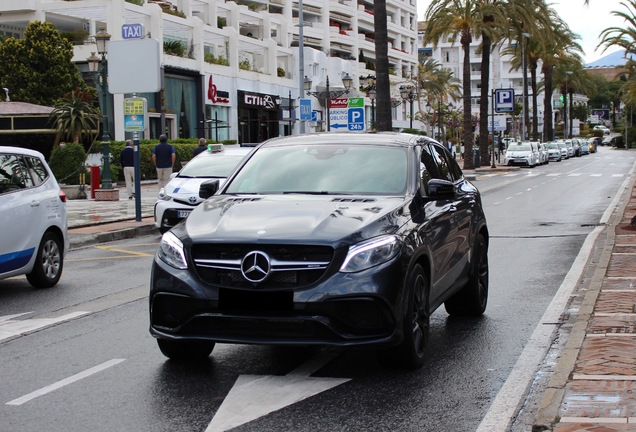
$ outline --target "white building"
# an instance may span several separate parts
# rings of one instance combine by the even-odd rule
[[[300,132],[299,98],[310,98],[314,121],[301,122],[307,132],[326,130],[324,101],[305,94],[299,61],[299,0],[251,0],[247,1],[195,0],[1,0],[0,5],[0,33],[20,37],[29,23],[36,20],[51,22],[62,32],[86,31],[86,38],[74,46],[74,61],[91,83],[86,60],[97,49],[92,36],[102,28],[111,35],[111,41],[123,40],[127,35],[121,31],[125,25],[142,24],[144,36],[158,40],[163,47],[157,67],[161,68],[163,92],[136,95],[148,99],[150,119],[145,138],[156,138],[164,127],[170,138],[203,136],[220,140],[233,139],[239,142],[260,142],[271,137]],[[375,49],[374,40],[373,1],[340,0],[336,1],[305,0],[300,2],[303,6],[303,72],[312,82],[312,91],[323,89],[328,77],[332,90],[342,89],[342,78],[347,74],[354,79],[351,92],[342,97],[362,97],[359,77],[374,74]],[[389,53],[393,97],[399,101],[399,86],[417,73],[417,37],[416,0],[387,1]],[[123,127],[123,99],[132,95],[114,94],[108,110],[111,119],[110,134],[118,141],[126,137]],[[408,103],[395,107],[393,125],[397,129],[409,127]],[[364,97],[365,127],[370,128],[371,101]]]

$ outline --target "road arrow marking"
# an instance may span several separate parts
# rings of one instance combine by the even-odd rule
[[[309,376],[321,368],[335,357],[336,353],[321,353],[285,376],[273,376],[241,375],[221,405],[205,432],[222,432],[241,425],[335,387],[349,381],[349,378],[313,378]]]

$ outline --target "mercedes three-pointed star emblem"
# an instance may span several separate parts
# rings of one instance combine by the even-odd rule
[[[244,278],[249,282],[258,283],[264,281],[271,271],[271,264],[269,256],[263,252],[259,251],[252,251],[245,255],[241,263],[241,272]]]

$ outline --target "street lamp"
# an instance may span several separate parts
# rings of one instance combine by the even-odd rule
[[[375,100],[377,95],[376,86],[376,76],[369,75],[365,77],[360,75],[360,90],[366,92],[367,96],[371,101],[371,128],[375,130]]]
[[[567,101],[568,91],[568,76],[573,74],[573,72],[571,71],[566,71],[565,74],[565,83],[564,106],[564,138],[567,139],[569,138],[568,115],[568,105]]]
[[[304,89],[309,96],[313,96],[321,100],[325,100],[327,121],[327,131],[330,131],[330,100],[333,98],[337,98],[345,94],[349,94],[353,80],[347,73],[342,79],[344,90],[337,90],[331,91],[330,88],[329,76],[326,77],[326,91],[310,91],[312,85],[312,81],[306,75],[304,79]]]
[[[400,95],[404,102],[408,101],[410,106],[410,129],[413,129],[413,102],[416,98],[417,94],[413,86],[400,86],[399,91],[400,89]]]
[[[103,170],[102,189],[112,189],[112,185],[110,165],[110,143],[107,108],[108,104],[107,62],[106,55],[108,51],[108,43],[111,37],[105,30],[101,29],[93,36],[95,40],[97,48],[97,52],[101,55],[101,59],[92,52],[90,57],[87,59],[89,70],[93,75],[94,82],[100,89],[99,96],[100,108],[102,115],[102,146]]]

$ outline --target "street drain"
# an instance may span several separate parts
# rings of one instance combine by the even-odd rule
[[[607,224],[603,223],[596,223],[594,224],[582,224],[581,227],[592,227],[607,226]]]

